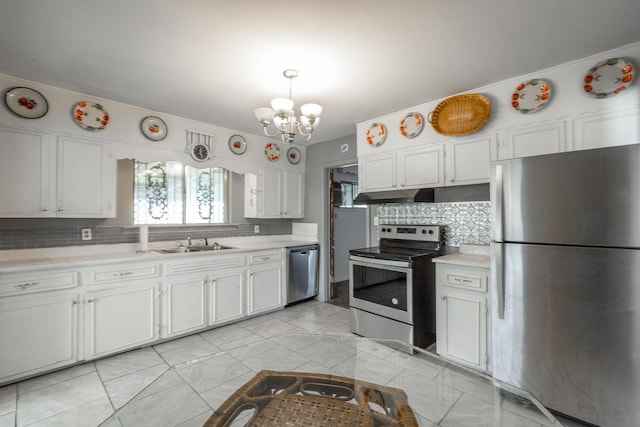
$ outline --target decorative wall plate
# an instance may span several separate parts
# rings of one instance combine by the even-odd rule
[[[583,79],[583,90],[588,94],[597,98],[605,98],[613,96],[628,88],[633,82],[635,72],[634,67],[628,59],[622,58],[611,58],[597,64],[587,72]]]
[[[75,123],[85,130],[94,131],[103,130],[108,124],[110,119],[108,113],[101,104],[93,103],[86,101],[80,101],[74,107],[72,113]]]
[[[265,147],[265,154],[268,160],[271,161],[275,161],[279,160],[280,156],[280,150],[277,144],[275,143],[267,143]]]
[[[25,87],[12,87],[6,91],[4,99],[5,104],[10,111],[20,117],[30,119],[40,118],[46,114],[48,110],[48,103],[45,97],[41,94],[33,89]]]
[[[511,100],[512,107],[521,113],[526,114],[537,112],[545,106],[551,97],[551,91],[549,83],[544,80],[538,79],[533,79],[518,85],[512,95]]]
[[[290,163],[295,165],[299,163],[301,159],[301,155],[299,150],[295,147],[290,147],[287,151],[287,159]]]
[[[410,112],[403,117],[400,122],[400,131],[402,135],[408,138],[413,138],[420,134],[422,130],[424,125],[424,121],[423,117],[420,113],[414,112]]]
[[[228,144],[231,151],[235,154],[239,155],[244,154],[247,148],[247,144],[244,137],[236,134],[237,135],[232,135],[229,139]]]
[[[167,136],[168,130],[166,125],[164,121],[157,117],[152,116],[148,116],[143,119],[140,124],[143,135],[149,139],[154,141],[158,141],[163,140]]]
[[[383,144],[386,138],[387,134],[387,130],[385,124],[376,122],[372,124],[366,132],[366,139],[369,145],[374,146],[372,147],[377,147]]]

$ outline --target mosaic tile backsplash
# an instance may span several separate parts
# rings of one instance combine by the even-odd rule
[[[414,224],[418,225],[431,224],[445,226],[445,241],[447,246],[460,246],[461,244],[488,245],[491,239],[491,202],[422,203],[390,204],[377,206],[377,215],[380,224]]]

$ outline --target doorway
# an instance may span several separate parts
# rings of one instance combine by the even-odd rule
[[[366,247],[368,228],[368,209],[364,206],[354,206],[353,201],[358,191],[358,182],[357,165],[349,164],[328,169],[328,183],[327,187],[329,204],[328,209],[329,226],[327,228],[329,235],[329,268],[330,288],[329,297],[327,302],[347,308],[349,296],[348,292],[349,274],[349,249]]]

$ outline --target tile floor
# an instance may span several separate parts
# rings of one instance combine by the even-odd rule
[[[353,335],[349,332],[348,309],[334,305],[310,301],[280,311],[186,337],[83,364],[0,388],[0,427],[45,426],[201,426],[219,405],[237,389],[262,369],[335,374],[404,389],[421,426],[560,426],[559,422],[546,417],[532,404],[521,404],[521,400],[497,390],[488,379],[447,363],[430,354],[416,353],[412,355],[371,340]],[[580,424],[566,423],[572,427]]]

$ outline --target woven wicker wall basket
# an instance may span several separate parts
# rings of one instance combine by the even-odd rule
[[[465,94],[448,98],[439,103],[435,109],[429,113],[428,120],[435,131],[442,135],[455,136],[466,135],[480,130],[486,123],[490,114],[490,101],[485,96],[477,94]]]

